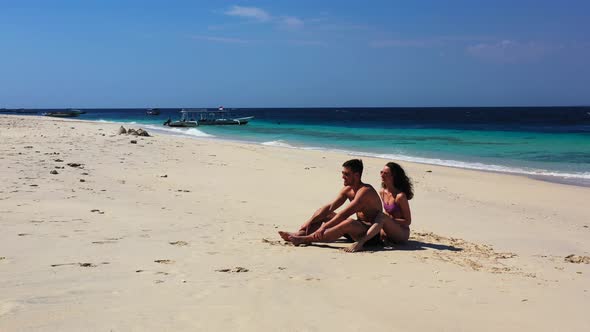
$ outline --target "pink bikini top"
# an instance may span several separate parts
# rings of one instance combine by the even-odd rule
[[[395,205],[395,199],[394,202],[390,204],[386,203],[384,198],[382,195],[383,207],[384,209],[388,214],[393,215],[393,213],[397,210],[399,210],[399,206]]]
[[[393,215],[394,212],[399,209],[399,206],[396,205],[395,202],[391,204],[391,205],[384,202],[383,205],[384,210],[388,213],[388,214]]]

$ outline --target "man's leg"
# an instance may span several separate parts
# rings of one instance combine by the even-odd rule
[[[292,242],[295,245],[303,244],[305,243],[320,242],[327,243],[334,242],[345,234],[349,234],[353,239],[357,239],[361,237],[365,234],[367,230],[367,226],[360,221],[349,218],[343,222],[337,225],[326,230],[323,235],[317,238],[312,234],[303,236],[295,235],[288,236],[288,240]]]
[[[289,241],[289,236],[303,236],[308,235],[313,233],[320,227],[322,223],[328,221],[333,218],[336,214],[334,212],[330,212],[327,216],[321,217],[319,216],[323,208],[319,208],[321,209],[316,210],[314,214],[310,218],[310,219],[303,224],[298,231],[294,232],[290,232],[278,231],[279,235],[286,241]]]

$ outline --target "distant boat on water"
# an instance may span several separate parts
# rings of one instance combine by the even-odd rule
[[[191,110],[183,109],[181,112],[181,119],[178,121],[167,120],[163,125],[171,127],[194,127],[204,125],[244,125],[254,118],[253,116],[243,117],[231,117],[229,113],[221,107],[215,111],[205,109],[199,110]]]
[[[77,117],[82,114],[84,114],[87,112],[80,110],[75,109],[72,109],[68,110],[50,111],[42,113],[43,116],[58,117],[62,118],[73,117]]]
[[[160,115],[160,110],[156,108],[149,108],[148,110],[147,108],[146,114],[149,115],[153,116],[156,115]]]

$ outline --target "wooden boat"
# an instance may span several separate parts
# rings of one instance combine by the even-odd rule
[[[71,109],[73,110],[68,110],[50,111],[42,113],[42,115],[46,116],[55,117],[65,118],[72,117],[77,117],[81,114],[83,114],[86,112],[78,110],[75,110]]]
[[[216,111],[204,109],[196,110],[185,109],[181,110],[181,119],[178,121],[171,121],[170,119],[164,123],[165,126],[174,127],[194,127],[204,125],[244,125],[254,118],[253,116],[243,117],[231,117],[229,113],[221,107]]]

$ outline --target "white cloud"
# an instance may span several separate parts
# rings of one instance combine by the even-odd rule
[[[289,30],[295,30],[302,29],[305,24],[303,20],[299,18],[292,16],[273,16],[268,12],[260,8],[254,7],[232,6],[230,9],[224,12],[225,15],[251,19],[258,22],[265,22],[274,24],[282,28]]]
[[[394,38],[377,39],[369,42],[369,47],[380,48],[386,48],[390,47],[403,48],[429,48],[442,47],[457,44],[462,44],[470,42],[485,41],[492,39],[488,36],[450,35],[447,36],[436,36],[428,38],[416,38],[412,39]]]
[[[259,8],[253,7],[232,6],[229,10],[225,12],[226,15],[250,18],[263,22],[271,20],[271,15],[265,11]]]
[[[385,40],[376,40],[369,43],[370,46],[376,48],[399,47],[405,47],[420,48],[433,46],[433,42],[422,40],[412,40],[390,39]]]
[[[533,61],[541,58],[549,52],[549,47],[545,45],[533,42],[522,43],[510,40],[504,40],[494,43],[482,43],[470,46],[468,46],[466,50],[468,54],[477,58],[487,61],[503,63],[516,63]]]
[[[237,44],[245,44],[250,43],[250,41],[242,39],[234,38],[223,37],[213,36],[192,36],[193,39],[209,41],[214,42],[224,43]]]
[[[304,22],[300,19],[296,17],[284,17],[281,22],[283,26],[289,29],[299,29],[303,28],[304,24]]]

